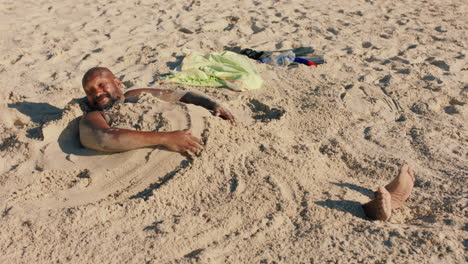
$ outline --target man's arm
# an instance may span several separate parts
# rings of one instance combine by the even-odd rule
[[[82,117],[79,124],[80,140],[83,146],[95,150],[105,152],[121,152],[139,148],[162,145],[170,150],[180,152],[188,152],[197,153],[202,144],[201,141],[191,135],[191,129],[181,131],[167,132],[149,132],[115,128],[110,127],[104,118],[101,111],[95,111],[88,113]]]
[[[221,118],[233,121],[234,117],[227,109],[220,104],[204,95],[199,93],[189,91],[189,92],[171,90],[167,89],[154,89],[144,88],[142,89],[137,89],[129,91],[125,93],[125,98],[131,97],[143,93],[150,93],[155,96],[162,100],[170,102],[181,102],[201,106],[209,110],[213,111],[215,115],[220,116]]]

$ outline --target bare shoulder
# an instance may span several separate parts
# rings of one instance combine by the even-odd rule
[[[110,127],[104,116],[104,113],[101,111],[93,111],[87,113],[83,115],[80,121],[80,128],[85,127],[95,129],[104,128],[108,128]]]
[[[104,117],[102,112],[98,111],[93,111],[85,114],[82,117],[79,124],[79,138],[82,145],[87,148],[99,151],[106,151],[102,146],[102,133],[100,133],[110,127],[106,121]]]

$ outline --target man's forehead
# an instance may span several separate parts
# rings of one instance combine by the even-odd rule
[[[115,77],[111,71],[109,69],[105,68],[92,68],[86,72],[83,78],[83,86],[85,86],[91,81],[97,78],[102,77],[109,79],[113,79]]]
[[[106,80],[111,80],[115,77],[114,76],[112,73],[100,72],[102,73],[94,73],[86,78],[85,81],[85,86],[86,86],[91,82],[97,79]]]

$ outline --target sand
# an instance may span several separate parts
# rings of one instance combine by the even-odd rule
[[[0,2],[0,224],[0,263],[462,263],[466,260],[468,145],[467,5],[465,1],[271,1],[66,1],[23,0]],[[72,98],[82,98],[81,77],[92,66],[108,66],[128,89],[148,87],[198,91],[217,99],[230,109],[239,120],[234,126],[199,107],[169,104],[150,98],[122,110],[121,124],[143,130],[184,129],[192,125],[195,135],[203,139],[205,146],[199,155],[192,158],[160,148],[148,148],[113,154],[98,153],[82,148],[77,139],[77,123],[82,112]],[[265,82],[261,90],[239,93],[223,88],[187,87],[157,83],[181,60],[185,50],[218,51],[237,46],[262,50],[274,50],[310,46],[328,62],[318,67],[279,68],[261,64],[257,66]],[[387,184],[406,162],[414,168],[416,179],[413,193],[403,208],[394,213],[389,222],[369,221],[359,205],[370,200],[377,187]]]

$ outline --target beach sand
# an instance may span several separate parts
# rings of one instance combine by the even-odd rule
[[[181,1],[67,1],[21,0],[0,2],[0,253],[0,263],[463,263],[466,259],[467,230],[468,114],[467,3],[463,1],[359,1],[355,0],[321,1],[292,0],[240,1],[199,0]],[[192,125],[195,135],[205,142],[204,150],[194,159],[160,148],[148,148],[113,154],[97,153],[83,148],[77,139],[77,123],[82,112],[72,99],[83,97],[81,79],[86,70],[95,66],[109,67],[128,89],[148,87],[198,91],[218,100],[231,109],[239,120],[234,126],[195,106],[172,106],[149,100],[141,105],[151,110],[156,103],[162,112],[152,114],[143,127],[150,130],[164,129],[150,126],[151,122],[163,121],[167,129],[184,129]],[[312,46],[315,55],[324,57],[327,63],[316,67],[303,66],[286,68],[257,64],[265,84],[260,90],[239,93],[225,88],[190,87],[157,83],[183,58],[184,51],[216,52],[235,47],[263,50],[278,50]],[[403,208],[393,213],[389,222],[373,221],[365,217],[361,204],[370,200],[377,187],[386,185],[406,162],[415,170],[416,181],[413,192]],[[126,112],[134,121],[144,117],[137,112]]]

